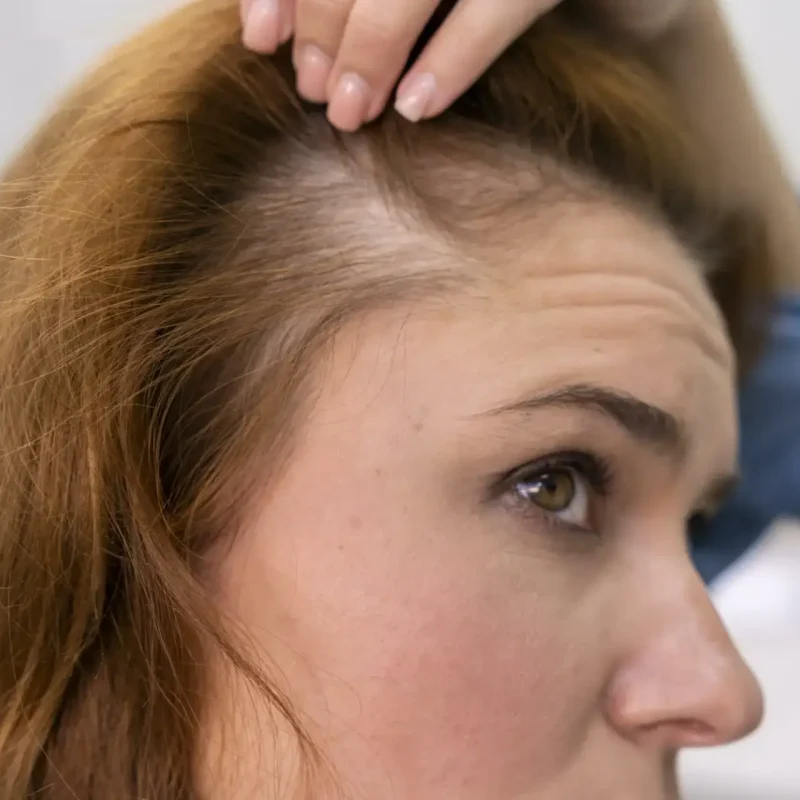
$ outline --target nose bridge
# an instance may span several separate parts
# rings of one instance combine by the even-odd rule
[[[675,747],[713,745],[735,740],[751,732],[762,718],[763,698],[754,676],[739,654],[699,578],[694,573],[684,574],[680,578],[661,585],[651,580],[646,593],[649,599],[640,605],[638,635],[630,643],[629,655],[615,679],[615,687],[612,693],[612,716],[628,731],[646,731],[648,736],[658,735]]]
[[[662,624],[667,640],[674,637],[699,660],[730,668],[742,661],[704,585],[693,576],[685,585],[682,592],[672,594],[663,611],[664,620]]]
[[[664,665],[664,679],[674,686],[673,691],[685,693],[681,696],[682,703],[691,703],[695,713],[717,717],[722,713],[732,714],[742,703],[753,677],[730,637],[704,588],[692,589],[687,597],[672,611],[673,619],[665,621],[662,635],[654,641],[654,646]]]

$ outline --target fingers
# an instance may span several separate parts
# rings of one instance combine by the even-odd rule
[[[419,35],[437,7],[440,0],[241,0],[245,45],[258,52],[271,53],[294,33],[294,56],[299,94],[313,102],[328,103],[328,118],[334,126],[352,132],[382,111]],[[394,108],[412,122],[434,116],[442,112],[479,77],[504,50],[542,14],[558,4],[558,0],[460,0],[399,86]]]
[[[388,4],[385,0],[360,0],[353,8],[328,85],[329,97],[328,117],[333,124],[345,130],[355,129],[366,120],[377,115],[385,104],[404,67],[415,42],[438,5],[437,0],[408,0]],[[343,89],[353,79],[361,86],[362,92],[353,102]]]
[[[298,0],[295,36],[299,91],[310,100],[329,103],[328,116],[332,124],[343,130],[354,131],[365,121],[377,115],[385,104],[415,42],[437,5],[437,0],[354,0]]]
[[[243,43],[250,49],[260,53],[273,53],[279,45],[291,37],[293,16],[293,0],[241,0],[240,6],[243,28]]]
[[[438,5],[439,0],[241,0],[244,45],[257,52],[270,53],[293,34],[295,39],[293,53],[297,74],[297,91],[310,102],[328,103],[328,116],[332,124],[346,131],[354,131],[364,122],[375,118],[385,106],[418,37]]]
[[[398,87],[395,110],[413,122],[440,114],[477,80],[480,76],[535,20],[558,4],[559,0],[506,0],[502,3],[491,0],[460,0]]]
[[[357,0],[296,0],[295,21],[295,38],[293,54],[297,72],[298,92],[307,99],[313,102],[327,102],[327,87],[332,68],[352,9]]]

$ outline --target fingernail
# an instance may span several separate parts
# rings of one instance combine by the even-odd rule
[[[434,76],[428,72],[420,75],[415,75],[403,81],[399,87],[395,103],[395,110],[411,122],[417,122],[423,118],[436,90],[436,82]]]
[[[253,0],[246,14],[243,33],[243,42],[247,48],[260,53],[271,53],[275,51],[279,43],[279,27],[280,5],[279,0]]]
[[[315,45],[305,45],[300,50],[296,58],[297,78],[297,88],[299,93],[309,101],[319,103],[325,102],[327,98],[327,85],[332,65],[331,59]]]
[[[335,126],[344,131],[351,132],[355,131],[363,124],[370,105],[370,92],[369,87],[365,80],[355,73],[345,73],[340,79],[329,102],[328,111],[328,119]]]

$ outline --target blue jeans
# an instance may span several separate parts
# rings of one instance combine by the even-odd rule
[[[741,432],[740,463],[742,480],[736,492],[715,518],[691,531],[695,563],[703,578],[710,582],[748,550],[778,517],[800,517],[800,295],[781,297],[771,320],[768,345],[759,364],[745,383],[740,396],[740,418]]]

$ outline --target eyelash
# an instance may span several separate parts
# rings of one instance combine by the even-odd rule
[[[574,473],[577,478],[584,480],[595,496],[602,498],[606,497],[613,491],[614,479],[613,469],[609,460],[593,453],[576,451],[552,454],[517,467],[503,475],[493,482],[491,495],[494,499],[509,502],[514,509],[528,518],[532,516],[546,524],[549,528],[558,532],[570,532],[584,534],[597,534],[594,529],[565,522],[555,515],[520,497],[515,488],[522,482],[531,480],[548,471],[566,471]]]

